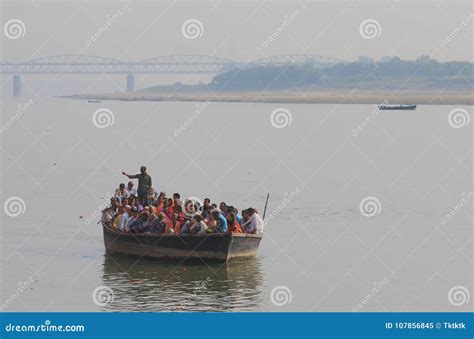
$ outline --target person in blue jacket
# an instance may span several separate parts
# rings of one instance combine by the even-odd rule
[[[221,233],[226,233],[227,231],[227,222],[225,217],[218,211],[214,211],[212,212],[212,216],[217,222],[217,231]]]

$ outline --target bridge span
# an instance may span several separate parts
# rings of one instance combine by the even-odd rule
[[[126,91],[134,91],[134,74],[213,74],[235,69],[267,65],[276,66],[311,63],[316,67],[324,68],[342,61],[334,58],[315,55],[300,55],[294,54],[273,56],[245,62],[240,62],[220,57],[201,55],[179,55],[161,56],[132,62],[97,56],[75,55],[60,55],[43,57],[21,62],[0,61],[0,74],[13,74],[13,96],[21,96],[21,74],[27,74],[100,74],[104,73],[113,74],[126,74]]]

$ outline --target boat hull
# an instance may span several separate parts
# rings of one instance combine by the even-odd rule
[[[394,105],[390,106],[386,105],[380,105],[377,107],[381,110],[415,110],[417,106],[418,105]]]
[[[179,235],[147,234],[135,234],[118,232],[103,224],[104,244],[107,252],[111,254],[117,254],[140,257],[169,260],[208,260],[227,261],[234,258],[245,257],[255,257],[262,237],[258,235],[248,234],[215,234],[193,235],[189,234]]]

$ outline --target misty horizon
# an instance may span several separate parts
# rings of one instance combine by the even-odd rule
[[[152,3],[147,1],[82,3],[75,1],[61,3],[42,1],[35,3],[2,1],[2,24],[13,18],[20,19],[24,23],[22,39],[12,39],[2,36],[1,61],[19,62],[54,55],[90,55],[106,57],[122,61],[137,61],[159,56],[196,54],[220,57],[244,62],[276,55],[300,54],[330,57],[350,62],[364,55],[378,61],[385,56],[397,56],[404,60],[413,60],[425,54],[441,62],[452,61],[472,61],[472,21],[474,16],[469,2],[452,2],[448,7],[444,3],[399,1],[363,2],[352,3],[348,2],[250,2],[216,1],[195,3],[163,1]],[[190,39],[183,35],[183,24],[190,21],[189,30],[197,28],[200,34]],[[375,28],[377,35],[369,38],[363,36],[362,24],[368,20],[367,33],[372,34]],[[194,20],[198,21],[198,26],[192,26]]]

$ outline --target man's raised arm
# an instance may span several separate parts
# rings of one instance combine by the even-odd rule
[[[128,177],[129,179],[133,179],[137,177],[136,175],[132,175],[128,174],[123,171],[122,174]]]

